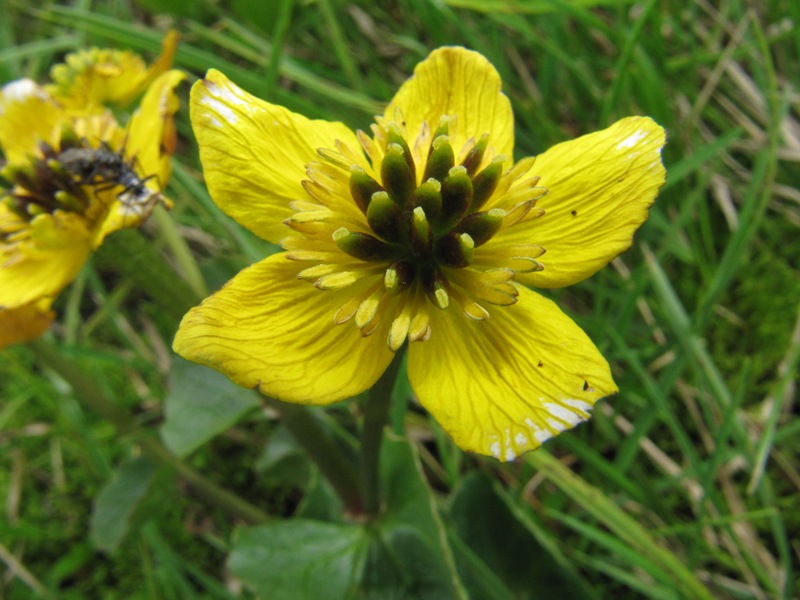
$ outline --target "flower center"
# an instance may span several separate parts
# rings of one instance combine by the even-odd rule
[[[458,150],[451,142],[456,119],[444,116],[433,134],[425,122],[412,146],[403,126],[380,118],[372,128],[374,139],[357,131],[364,156],[337,140],[337,150],[319,149],[323,162],[306,165],[310,180],[303,183],[313,202],[297,202],[293,206],[298,212],[285,223],[302,235],[282,241],[290,259],[318,262],[315,266],[302,270],[298,276],[325,290],[349,289],[350,293],[334,318],[338,324],[354,318],[363,335],[372,334],[387,315],[390,319],[388,346],[396,351],[406,339],[424,342],[431,334],[429,306],[444,310],[455,302],[467,316],[478,321],[490,317],[485,305],[513,305],[518,294],[513,278],[517,272],[538,270],[543,267],[536,259],[545,252],[541,246],[503,241],[502,232],[523,220],[543,214],[531,209],[547,190],[537,185],[538,177],[524,179],[534,160],[526,159],[504,172],[505,156],[495,155],[488,134],[468,141]]]
[[[13,186],[3,194],[2,200],[14,214],[28,222],[38,215],[44,213],[52,214],[57,211],[75,212],[82,214],[89,208],[90,200],[85,191],[70,173],[63,168],[58,159],[60,153],[45,143],[40,143],[41,157],[32,158],[30,163],[22,165],[5,165],[0,175]]]
[[[26,164],[6,165],[0,172],[0,176],[12,184],[0,197],[19,222],[7,223],[8,227],[0,230],[0,243],[17,240],[21,226],[25,228],[37,215],[61,212],[77,213],[91,223],[103,218],[114,198],[140,216],[146,213],[162,197],[144,185],[152,177],[140,177],[135,169],[133,161],[104,144],[94,149],[69,130],[64,130],[59,151],[42,141],[39,146],[39,155]]]

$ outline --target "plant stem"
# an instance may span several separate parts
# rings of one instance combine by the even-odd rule
[[[362,494],[364,505],[364,513],[369,517],[374,517],[378,515],[381,503],[379,481],[379,472],[380,450],[383,437],[383,431],[386,423],[391,402],[391,395],[403,357],[404,348],[399,350],[382,376],[369,391],[364,406],[364,417],[361,435],[361,452],[360,469]]]
[[[331,438],[329,433],[307,408],[286,403],[264,396],[268,405],[280,414],[282,422],[315,463],[324,477],[329,481],[350,513],[356,515],[362,514],[364,510],[356,472],[353,465]]]
[[[94,411],[115,426],[121,435],[130,435],[140,431],[138,424],[125,409],[107,398],[98,388],[92,379],[69,359],[42,340],[36,340],[29,344],[37,355],[42,365],[56,373],[70,385],[76,398],[85,406]],[[199,497],[216,505],[230,514],[253,524],[265,522],[271,518],[268,514],[239,497],[210,481],[176,457],[157,439],[151,437],[144,437],[138,441],[143,451],[163,464],[173,468],[177,473],[196,493]]]

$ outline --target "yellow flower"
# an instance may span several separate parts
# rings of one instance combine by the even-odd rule
[[[121,228],[139,226],[159,201],[167,203],[160,191],[170,177],[169,155],[166,150],[175,146],[173,116],[179,104],[173,90],[184,77],[183,73],[174,70],[161,74],[149,87],[140,105],[124,129],[107,110],[82,117],[70,112],[33,81],[25,79],[9,83],[0,90],[0,148],[5,156],[2,176],[12,187],[0,190],[0,323],[15,323],[14,329],[23,332],[35,332],[53,299],[77,274],[92,251],[101,245],[106,235]],[[30,339],[36,335],[27,334],[10,338]]]
[[[162,54],[149,68],[140,56],[132,51],[100,48],[92,48],[68,54],[64,63],[54,65],[51,70],[52,84],[46,86],[47,92],[67,110],[78,113],[85,114],[104,109],[105,105],[127,106],[140,96],[155,79],[171,67],[177,46],[178,36],[176,31],[170,30],[162,43]]]
[[[38,302],[11,309],[0,310],[0,349],[13,344],[29,341],[38,338],[48,329],[54,318],[55,314],[50,309],[52,298],[45,298]]]
[[[535,157],[513,162],[513,115],[496,70],[480,54],[451,46],[433,52],[402,87],[368,134],[337,123],[311,120],[251,96],[214,70],[192,88],[191,116],[209,189],[216,203],[245,227],[286,249],[246,269],[184,317],[173,346],[180,355],[220,370],[238,384],[291,403],[328,404],[370,389],[387,367],[396,351],[408,339],[408,374],[416,397],[463,449],[508,460],[586,419],[596,400],[617,392],[607,363],[584,332],[552,302],[526,287],[560,287],[588,278],[629,246],[666,176],[660,155],[665,131],[647,117],[627,117],[605,130],[558,145]]]

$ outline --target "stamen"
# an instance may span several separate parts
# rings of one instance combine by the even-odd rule
[[[356,135],[373,168],[377,168],[381,163],[383,158],[383,152],[373,139],[361,130],[357,130]]]
[[[371,323],[376,316],[381,299],[384,295],[383,291],[378,289],[361,302],[355,314],[355,322],[358,327],[362,329]]]
[[[284,222],[297,233],[283,242],[289,259],[318,263],[300,270],[298,277],[324,290],[348,290],[348,297],[332,317],[337,325],[353,319],[364,337],[378,330],[383,318],[390,350],[397,351],[405,341],[425,341],[431,337],[431,305],[446,311],[453,300],[467,318],[481,322],[491,315],[486,305],[505,306],[515,304],[519,291],[514,281],[515,274],[543,269],[537,259],[545,250],[536,244],[512,244],[499,232],[544,213],[534,205],[548,190],[538,185],[538,177],[525,176],[533,169],[534,158],[523,159],[503,173],[504,160],[489,143],[488,133],[465,141],[457,159],[451,141],[456,138],[454,117],[442,116],[434,133],[424,120],[412,144],[399,112],[393,121],[377,116],[370,137],[362,131],[355,132],[365,157],[338,139],[334,149],[318,151],[321,161],[307,165],[308,179],[303,184],[309,198],[291,203],[296,213]]]
[[[406,302],[400,313],[392,322],[388,336],[387,341],[389,347],[392,352],[396,352],[400,348],[407,338],[410,328],[412,320],[412,306],[411,302]]]
[[[431,333],[430,322],[430,315],[424,303],[417,300],[416,303],[417,304],[416,311],[410,325],[408,336],[409,341],[413,342],[420,341],[425,341],[430,338]]]
[[[408,289],[414,281],[414,267],[407,261],[403,260],[399,260],[392,263],[385,272],[384,277],[384,284],[387,291],[392,294],[396,295]]]
[[[461,291],[451,285],[450,295],[458,303],[465,315],[471,319],[478,321],[481,321],[489,318],[490,314],[484,307],[471,299]]]

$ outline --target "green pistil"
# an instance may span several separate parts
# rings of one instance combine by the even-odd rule
[[[381,167],[381,175],[383,186],[391,199],[399,206],[406,207],[406,201],[415,187],[415,180],[413,171],[409,166],[403,147],[395,143],[389,143]]]
[[[442,181],[446,176],[455,163],[454,152],[447,135],[441,135],[433,139],[430,155],[424,172],[423,181],[432,179]]]
[[[475,244],[471,237],[465,233],[450,232],[438,240],[437,245],[437,257],[442,264],[452,268],[463,268],[470,265],[472,262]]]
[[[436,180],[431,178],[423,183],[413,192],[411,202],[412,206],[418,207],[424,210],[426,216],[432,219],[437,219],[441,212],[442,206],[441,183]]]
[[[367,209],[367,220],[374,233],[379,237],[388,242],[402,243],[404,230],[404,222],[405,218],[403,210],[390,197],[385,191],[374,193]]]
[[[487,242],[499,231],[506,213],[501,209],[493,209],[487,212],[472,213],[463,219],[459,224],[457,229],[462,232],[468,234],[473,241],[475,246],[481,246]]]
[[[427,161],[424,166],[415,164],[412,153],[400,127],[392,122],[386,129],[387,145],[381,165],[374,165],[380,174],[380,183],[359,166],[351,166],[349,184],[352,199],[365,215],[371,232],[354,232],[342,227],[332,235],[340,251],[360,260],[388,264],[384,274],[384,287],[392,294],[401,294],[417,282],[433,304],[443,309],[449,305],[450,297],[446,273],[448,269],[462,269],[472,264],[475,248],[487,243],[501,229],[506,213],[500,209],[480,211],[495,191],[502,176],[504,157],[496,156],[480,171],[489,145],[489,135],[482,136],[467,154],[462,164],[455,164],[455,154],[448,135],[451,118],[441,120],[434,134]],[[416,185],[418,168],[423,171],[422,184]]]
[[[384,191],[382,186],[370,176],[366,172],[363,168],[355,165],[351,167],[350,188],[351,195],[361,211],[365,213],[373,195],[377,192]]]
[[[498,156],[493,159],[482,171],[472,178],[473,192],[473,199],[470,207],[472,211],[476,211],[480,209],[491,196],[499,183],[502,172],[504,157]]]
[[[467,212],[472,202],[473,194],[473,186],[465,168],[460,165],[451,169],[442,183],[441,193],[442,197],[442,208],[439,221],[439,229],[450,229],[459,222]]]

